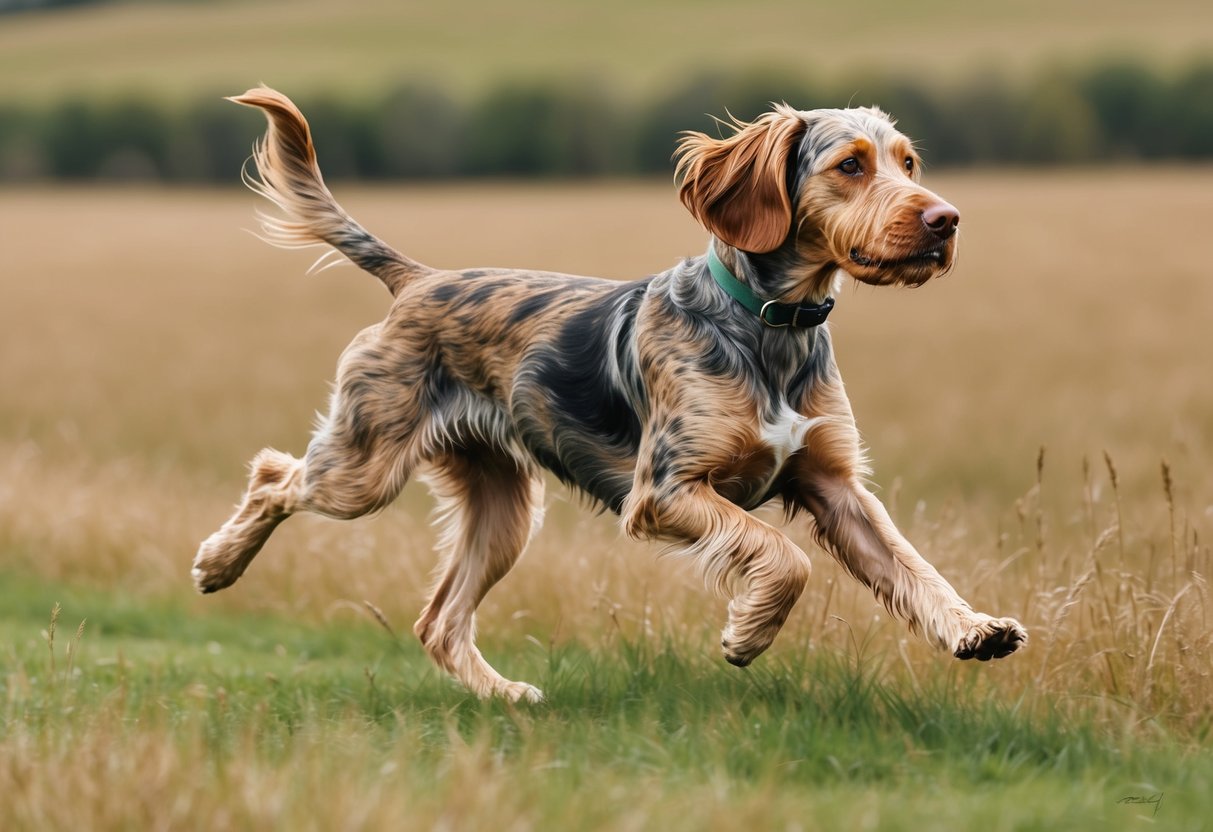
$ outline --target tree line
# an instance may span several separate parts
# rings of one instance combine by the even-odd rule
[[[750,119],[780,99],[802,108],[876,104],[894,115],[933,166],[1089,163],[1213,158],[1213,58],[1164,74],[1139,61],[1110,61],[1079,69],[1056,69],[1013,83],[992,72],[976,71],[945,86],[887,75],[826,86],[790,71],[758,70],[736,74],[703,74],[673,86],[647,101],[626,101],[606,86],[591,81],[507,82],[472,100],[458,98],[435,84],[403,83],[380,95],[355,98],[341,94],[288,90],[310,119],[324,171],[329,178],[424,179],[467,177],[581,177],[667,173],[679,130],[721,131],[708,114]],[[0,180],[159,180],[189,182],[232,182],[262,127],[259,115],[211,96],[176,106],[134,93],[115,97],[70,97],[40,106],[0,101]]]

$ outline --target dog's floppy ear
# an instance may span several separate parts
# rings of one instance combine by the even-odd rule
[[[749,123],[734,119],[735,134],[719,140],[698,132],[686,131],[678,145],[676,175],[681,177],[680,198],[689,211],[711,232],[726,243],[747,252],[762,253],[778,248],[791,230],[792,208],[786,182],[787,157],[806,128],[806,123],[796,111],[784,104]]]

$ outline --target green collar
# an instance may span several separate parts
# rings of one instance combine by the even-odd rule
[[[827,297],[819,304],[805,305],[787,304],[761,298],[746,285],[739,281],[719,259],[713,243],[709,248],[707,257],[709,269],[714,280],[725,292],[769,327],[785,327],[812,328],[824,323],[835,304],[833,297]]]

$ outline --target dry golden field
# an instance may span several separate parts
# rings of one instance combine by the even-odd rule
[[[387,643],[360,604],[370,599],[397,632],[409,632],[434,562],[427,495],[414,484],[382,517],[346,524],[300,516],[282,527],[241,582],[214,598],[195,598],[187,576],[195,545],[225,517],[244,485],[244,464],[263,444],[300,452],[343,343],[386,311],[388,297],[375,280],[348,267],[303,278],[311,256],[272,250],[249,235],[256,198],[239,190],[8,189],[0,194],[0,599],[0,825],[9,828],[672,828],[988,828],[1126,827],[1147,816],[1197,831],[1209,816],[1207,740],[1213,724],[1213,608],[1207,587],[1213,534],[1213,284],[1198,246],[1213,212],[1213,170],[1171,169],[927,176],[964,214],[961,262],[953,275],[917,291],[845,289],[832,325],[847,387],[876,464],[877,487],[908,535],[978,609],[1019,617],[1032,632],[1029,648],[1003,662],[962,664],[919,645],[812,544],[805,524],[789,531],[814,557],[814,579],[777,643],[747,674],[723,665],[716,643],[724,609],[683,565],[623,539],[609,518],[588,514],[557,487],[549,492],[548,524],[521,563],[487,598],[479,619],[485,653],[506,672],[548,686],[552,704],[530,712],[476,703],[439,682],[412,641]],[[503,264],[635,278],[705,249],[705,234],[682,212],[669,183],[335,190],[354,216],[412,255],[443,267]],[[55,599],[65,606],[50,653],[36,634]],[[1167,804],[1122,805],[1134,793]]]
[[[807,525],[789,530],[814,558],[815,574],[789,625],[761,664],[819,651],[880,657],[881,676],[912,689],[939,675],[1010,701],[1018,697],[1131,733],[1165,731],[1182,745],[1207,740],[1213,713],[1213,604],[1207,584],[1213,535],[1213,280],[1199,246],[1213,212],[1213,169],[928,174],[927,182],[963,211],[960,265],[951,276],[915,291],[847,287],[831,325],[855,411],[874,458],[878,489],[911,539],[980,610],[1021,618],[1033,639],[1024,653],[986,666],[961,665],[916,643],[812,544]],[[0,573],[105,589],[189,611],[260,612],[316,624],[365,620],[359,603],[369,599],[402,631],[418,612],[433,561],[428,498],[415,484],[381,517],[346,524],[299,516],[283,527],[239,584],[213,598],[193,598],[187,575],[195,546],[223,520],[242,489],[245,462],[265,444],[300,453],[341,347],[388,307],[378,282],[348,266],[305,278],[310,255],[275,251],[249,235],[256,198],[240,191],[78,189],[7,190],[0,199],[4,259],[0,278]],[[665,183],[585,185],[335,188],[339,200],[365,225],[422,261],[444,266],[527,266],[624,278],[642,276],[702,250],[706,240]],[[713,656],[723,611],[684,566],[621,537],[610,517],[594,517],[553,486],[546,530],[482,608],[480,628],[492,659],[573,641],[609,652],[618,640],[668,639],[695,655]]]

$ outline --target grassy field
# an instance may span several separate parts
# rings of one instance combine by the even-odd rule
[[[403,79],[423,79],[458,92],[477,92],[502,78],[567,78],[571,83],[617,85],[628,93],[661,93],[682,76],[711,68],[727,73],[754,66],[790,66],[834,84],[854,72],[910,73],[942,84],[977,67],[997,67],[1014,72],[1039,69],[1044,61],[1080,62],[1111,53],[1181,62],[1213,47],[1213,10],[1200,0],[1175,0],[1147,5],[1121,0],[1102,2],[1096,15],[1088,5],[1026,0],[1013,4],[918,3],[912,8],[886,0],[859,8],[840,3],[757,0],[745,4],[678,0],[655,3],[630,0],[610,4],[524,0],[505,5],[484,0],[466,0],[456,5],[390,0],[360,0],[339,4],[317,0],[252,0],[240,3],[124,2],[50,13],[5,16],[0,23],[0,76],[13,82],[3,87],[4,98],[34,100],[78,93],[94,96],[122,90],[154,91],[176,99],[242,90],[259,80],[284,88],[340,91],[376,89]]]
[[[882,661],[823,651],[794,651],[745,673],[733,672],[682,642],[619,638],[608,653],[573,644],[528,647],[502,664],[543,684],[551,704],[517,709],[456,694],[428,666],[418,649],[347,621],[321,627],[259,615],[200,616],[118,595],[5,580],[0,631],[7,643],[5,728],[0,750],[1,817],[7,829],[128,828],[205,829],[739,829],[968,829],[1132,828],[1149,818],[1169,829],[1199,829],[1213,807],[1207,788],[1213,761],[1175,741],[1111,736],[1088,721],[1024,695],[1004,700],[972,674],[947,671],[914,685],[886,681]],[[53,597],[64,602],[50,657],[45,604]],[[78,644],[73,635],[82,613],[92,615]],[[1159,796],[1162,803],[1125,804],[1122,798]]]
[[[409,634],[434,561],[426,495],[414,485],[381,517],[344,524],[300,516],[283,527],[240,584],[213,598],[192,595],[187,570],[195,547],[225,516],[243,486],[243,463],[264,444],[300,452],[341,346],[388,305],[376,281],[349,268],[302,278],[310,257],[271,250],[245,233],[256,198],[234,191],[7,189],[0,203],[5,255],[0,316],[0,828],[295,828],[710,829],[1130,828],[1151,820],[1165,828],[1204,829],[1213,815],[1213,606],[1205,579],[1213,565],[1213,388],[1207,383],[1213,287],[1195,247],[1213,210],[1213,169],[929,176],[965,216],[960,264],[954,275],[918,291],[847,289],[832,324],[848,389],[876,464],[878,489],[909,536],[979,609],[1021,618],[1034,639],[1025,653],[992,665],[960,665],[914,641],[812,544],[806,524],[788,529],[815,559],[811,584],[773,650],[744,672],[723,664],[716,643],[724,609],[683,565],[621,539],[610,518],[591,517],[553,488],[548,524],[522,562],[481,607],[482,647],[499,670],[545,688],[548,704],[518,708],[474,701],[431,669]],[[645,275],[705,246],[667,183],[592,186],[500,186],[338,191],[351,213],[414,256],[436,265],[521,265],[622,277]],[[366,611],[364,600],[383,610],[390,634]],[[1118,802],[1161,795],[1162,805]]]

